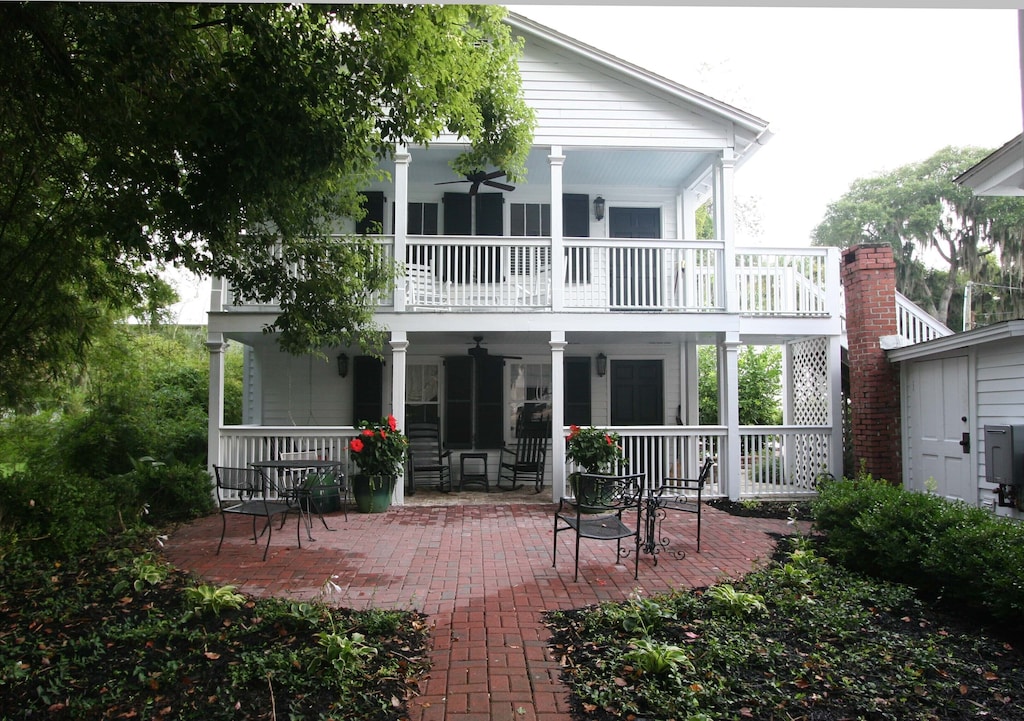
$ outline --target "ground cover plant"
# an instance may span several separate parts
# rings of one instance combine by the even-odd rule
[[[869,579],[824,560],[806,538],[783,539],[778,560],[734,583],[652,597],[636,593],[627,601],[547,614],[552,650],[561,658],[574,718],[599,721],[627,719],[687,720],[756,719],[776,721],[868,719],[919,720],[994,719],[1017,721],[1024,719],[1024,658],[1013,644],[939,612],[916,596],[909,586]]]
[[[0,717],[12,721],[19,719],[323,719],[389,721],[405,717],[407,699],[416,693],[417,678],[426,667],[425,653],[428,631],[424,618],[415,612],[335,609],[325,604],[249,598],[231,588],[207,586],[167,566],[142,536],[123,536],[132,542],[106,544],[76,559],[35,563],[19,560],[14,552],[0,559]]]

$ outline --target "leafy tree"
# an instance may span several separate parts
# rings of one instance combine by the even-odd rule
[[[841,199],[829,205],[824,219],[813,232],[814,244],[843,247],[864,243],[891,244],[897,265],[897,288],[939,320],[947,323],[959,315],[963,286],[967,281],[987,282],[995,269],[999,286],[1020,288],[1024,269],[1024,200],[1013,198],[990,198],[975,196],[970,189],[952,182],[955,178],[983,158],[988,152],[977,148],[944,148],[923,162],[910,164],[876,177],[856,180]],[[1024,308],[1024,299],[1018,294],[1003,293],[1000,311],[1017,317]],[[944,265],[937,270],[928,264],[935,258]],[[998,260],[993,266],[987,258]]]
[[[739,409],[739,420],[742,425],[777,425],[782,422],[781,395],[782,351],[779,346],[768,346],[762,347],[744,346],[738,355]],[[718,402],[718,369],[716,348],[712,346],[699,346],[698,351],[698,371],[699,423],[704,424],[720,424]]]
[[[534,119],[522,96],[517,61],[521,49],[496,6],[76,3],[0,3],[0,253],[5,279],[0,292],[0,405],[9,407],[32,392],[30,380],[63,376],[81,360],[90,341],[113,318],[147,307],[161,264],[177,264],[202,275],[226,277],[241,299],[280,300],[283,314],[272,325],[286,351],[299,353],[358,340],[370,345],[380,341],[366,298],[394,282],[394,268],[371,238],[331,238],[332,218],[362,215],[359,194],[399,143],[424,144],[446,131],[467,139],[467,150],[454,164],[459,173],[496,165],[513,177],[523,174]]]

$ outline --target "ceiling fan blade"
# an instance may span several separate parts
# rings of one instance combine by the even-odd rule
[[[514,191],[516,187],[511,185],[494,181],[489,181],[485,180],[482,184],[492,187],[507,191]]]
[[[463,179],[465,180],[448,181],[438,182],[434,185],[455,184],[468,183],[473,181]]]
[[[482,180],[490,180],[494,178],[506,176],[506,172],[502,170],[497,170],[487,173],[480,173],[474,174],[480,176]]]

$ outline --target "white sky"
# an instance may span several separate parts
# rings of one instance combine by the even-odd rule
[[[925,159],[947,145],[997,148],[1022,131],[1021,77],[1016,10],[925,9],[560,6],[530,5],[509,8],[548,27],[768,121],[774,137],[736,173],[737,200],[755,200],[761,220],[760,236],[739,235],[738,242],[778,246],[806,246],[813,228],[823,219],[828,203],[840,199],[853,181]]]
[[[736,173],[737,200],[755,204],[760,227],[756,236],[739,229],[739,243],[789,247],[809,245],[811,231],[823,218],[827,204],[842,197],[853,181],[925,159],[947,145],[995,149],[1022,131],[1021,73],[1016,10],[1008,9],[771,8],[581,5],[510,5],[511,10],[620,58],[767,120],[774,137]],[[208,284],[181,283],[180,323],[205,323],[209,297]]]

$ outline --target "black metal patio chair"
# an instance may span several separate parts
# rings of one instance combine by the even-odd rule
[[[581,473],[576,486],[576,495],[572,497],[561,497],[554,519],[554,543],[552,568],[556,566],[558,535],[564,531],[573,531],[575,538],[575,554],[574,581],[578,580],[580,542],[582,538],[616,542],[616,559],[624,559],[633,553],[634,561],[634,578],[638,578],[638,563],[644,528],[644,474],[616,475],[606,475]],[[623,540],[633,538],[630,547],[623,548]]]
[[[248,516],[252,518],[254,544],[258,542],[257,519],[262,518],[266,521],[262,533],[267,533],[267,542],[262,556],[265,562],[271,541],[274,516],[282,516],[282,524],[292,508],[286,501],[269,499],[275,484],[258,468],[239,468],[214,466],[217,499],[222,521],[222,532],[216,553],[219,555],[226,532],[227,515]],[[301,536],[298,523],[296,529],[299,546],[301,549]]]
[[[680,478],[666,477],[659,486],[652,488],[648,499],[647,520],[648,525],[646,550],[653,554],[655,566],[657,562],[657,555],[669,546],[669,539],[661,533],[662,523],[669,511],[696,514],[696,551],[700,553],[701,535],[701,512],[703,505],[702,493],[709,479],[715,459],[709,456],[704,461],[697,478]],[[675,552],[676,558],[682,558],[686,553],[682,550]]]

